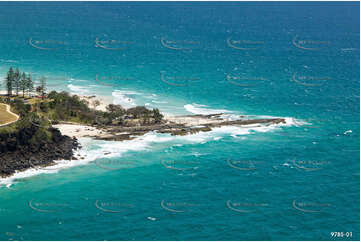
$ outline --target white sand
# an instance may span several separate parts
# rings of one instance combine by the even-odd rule
[[[106,112],[107,111],[106,108],[111,102],[104,97],[95,96],[84,96],[78,95],[81,100],[86,100],[88,103],[88,107],[92,109],[94,109],[93,102],[97,100],[99,101],[100,105],[96,106],[95,110]]]
[[[67,136],[80,138],[81,137],[89,137],[102,136],[106,136],[108,133],[102,130],[98,129],[94,127],[84,125],[74,124],[56,124],[58,125],[53,125],[53,127],[58,128],[63,135],[67,135]]]
[[[177,116],[165,116],[164,118],[165,120],[179,124],[183,124],[187,126],[192,126],[203,125],[213,123],[211,124],[223,122],[226,120],[220,120],[202,117],[195,117]]]

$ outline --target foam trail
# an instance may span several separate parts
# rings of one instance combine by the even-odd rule
[[[67,85],[67,87],[71,90],[69,91],[73,94],[84,95],[93,95],[93,93],[85,86],[79,86],[71,84]]]
[[[133,97],[131,96],[140,95],[142,94],[140,93],[129,90],[116,90],[112,92],[113,99],[113,103],[119,105],[120,105],[125,108],[131,108],[137,106],[137,105]]]
[[[186,110],[187,111],[194,114],[208,115],[210,114],[227,113],[232,113],[232,112],[228,110],[218,109],[208,109],[206,105],[202,105],[194,103],[192,104],[188,104],[184,105],[184,107]]]
[[[122,157],[124,153],[131,151],[136,152],[143,152],[152,151],[154,148],[154,144],[164,143],[169,146],[188,144],[203,144],[207,142],[216,141],[224,137],[229,136],[236,138],[257,132],[268,132],[274,130],[279,129],[283,126],[299,126],[302,121],[298,121],[292,118],[285,118],[286,122],[285,124],[274,124],[266,126],[262,125],[227,126],[213,128],[210,132],[203,132],[182,136],[172,136],[169,134],[161,134],[154,132],[149,132],[144,135],[131,140],[123,141],[103,141],[93,140],[90,138],[79,138],[78,140],[83,148],[74,152],[75,157],[84,157],[84,159],[72,160],[64,160],[56,161],[56,165],[43,168],[31,168],[21,172],[18,172],[9,177],[4,178],[0,178],[0,185],[6,185],[10,187],[16,180],[41,174],[46,174],[57,173],[59,170],[76,166],[85,165],[97,159],[104,158]]]

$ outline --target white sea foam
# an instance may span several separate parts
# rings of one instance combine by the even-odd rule
[[[139,151],[150,150],[152,143],[156,143],[165,142],[172,140],[172,136],[166,137],[165,136],[157,138],[158,134],[151,132],[144,135],[133,140],[123,141],[119,142],[115,141],[95,141],[90,138],[79,138],[78,140],[82,147],[82,149],[74,152],[74,156],[79,160],[63,160],[55,161],[56,165],[42,168],[31,168],[24,171],[18,172],[9,177],[5,178],[0,178],[0,185],[4,185],[13,184],[16,180],[29,177],[35,176],[41,174],[46,174],[57,173],[59,170],[75,166],[84,165],[90,162],[100,158],[106,158],[121,157],[123,153],[130,151]],[[78,159],[82,156],[84,159]]]
[[[88,138],[80,138],[78,139],[83,148],[75,152],[75,157],[85,157],[81,159],[69,161],[64,160],[56,161],[56,165],[44,168],[32,168],[25,171],[16,173],[10,177],[0,179],[0,185],[6,185],[13,184],[16,180],[41,174],[51,173],[55,173],[62,169],[87,164],[90,162],[100,158],[108,158],[121,157],[125,152],[150,151],[154,148],[154,144],[165,143],[168,147],[179,146],[186,144],[202,144],[213,141],[216,141],[224,137],[229,136],[236,138],[245,139],[245,134],[246,135],[258,132],[267,132],[279,129],[283,126],[298,126],[308,124],[301,120],[297,120],[289,117],[285,117],[286,123],[282,124],[263,125],[259,124],[238,126],[229,126],[217,127],[208,132],[203,132],[182,136],[172,136],[168,134],[161,134],[154,132],[149,132],[144,135],[131,140],[123,141],[99,141]],[[218,112],[221,110],[212,110],[212,112]],[[124,91],[120,91],[121,95],[125,93]],[[210,109],[209,108],[207,112],[208,114]]]
[[[116,104],[120,105],[125,108],[129,108],[137,106],[136,101],[130,96],[141,95],[141,93],[129,90],[116,90],[112,92],[113,99],[114,97],[113,103]]]
[[[84,157],[84,159],[72,160],[63,160],[55,161],[56,165],[42,168],[30,168],[24,171],[16,172],[12,176],[4,178],[0,178],[0,185],[6,185],[7,187],[11,184],[15,183],[16,180],[29,177],[35,176],[41,174],[46,174],[57,173],[59,170],[75,166],[84,165],[97,158],[89,154],[90,150],[89,146],[94,141],[89,138],[78,138],[79,142],[83,148],[79,150],[74,152],[75,157]]]
[[[84,95],[92,95],[95,94],[90,91],[92,90],[90,90],[85,86],[81,86],[70,84],[66,86],[71,90],[69,91],[73,94]]]
[[[169,103],[165,101],[162,101],[152,100],[153,103],[157,103],[160,104],[165,103]]]
[[[230,113],[232,112],[228,110],[218,109],[210,109],[205,105],[203,105],[194,103],[192,104],[188,104],[184,105],[184,108],[189,112],[195,114],[207,115],[211,114],[224,113]]]
[[[0,62],[11,63],[17,63],[20,61],[8,59],[0,59]]]
[[[341,48],[341,51],[346,52],[351,51],[355,51],[358,49],[354,48]]]

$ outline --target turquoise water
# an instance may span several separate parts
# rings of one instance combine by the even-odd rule
[[[128,107],[139,105],[158,107],[167,114],[215,113],[221,110],[229,115],[246,115],[287,117],[287,125],[268,127],[229,127],[183,137],[175,137],[150,133],[133,141],[115,142],[80,140],[84,147],[80,152],[86,160],[67,162],[62,169],[34,171],[19,175],[17,179],[2,179],[0,189],[0,240],[359,240],[360,169],[359,162],[359,109],[360,52],[359,45],[359,3],[276,3],[217,3],[74,3],[1,3],[0,15],[0,72],[3,77],[10,65],[32,73],[35,78],[46,75],[51,88],[87,95],[96,94]],[[344,232],[343,237],[332,237],[331,232]]]

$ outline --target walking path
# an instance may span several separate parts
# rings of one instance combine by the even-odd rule
[[[11,113],[10,106],[11,105],[5,104],[0,103],[0,128],[1,127],[11,124],[17,121],[18,121],[19,117],[18,115],[12,112]],[[5,112],[7,112],[8,113],[4,113],[4,112],[1,107],[2,107],[5,106],[6,108]],[[7,121],[8,120],[12,120],[10,121],[5,123],[1,123],[3,121],[1,120]]]

